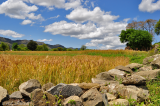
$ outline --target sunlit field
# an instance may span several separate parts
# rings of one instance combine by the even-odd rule
[[[10,51],[0,52],[0,86],[2,86],[6,89],[7,89],[10,95],[13,92],[18,90],[18,86],[22,83],[30,79],[36,79],[40,81],[41,85],[45,84],[46,83],[51,82],[55,84],[61,83],[65,83],[67,84],[72,83],[91,82],[91,78],[100,73],[114,68],[119,65],[123,65],[124,66],[129,64],[134,56],[137,57],[137,55],[147,54],[147,52],[133,51],[127,50],[129,51],[121,50],[87,50],[85,51],[46,51],[48,52],[40,51],[31,51],[27,52],[19,51]]]

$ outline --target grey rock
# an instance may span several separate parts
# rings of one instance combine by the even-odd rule
[[[81,97],[82,101],[83,101],[83,105],[86,106],[104,106],[103,97],[102,99],[102,94],[100,94],[96,88],[93,88],[89,90],[84,93]]]
[[[128,77],[123,78],[122,84],[129,85],[145,85],[146,83],[146,79],[143,77],[139,75],[134,74]]]
[[[77,96],[71,96],[67,98],[66,98],[63,104],[65,106],[83,106],[82,100]],[[72,103],[71,101],[72,99]]]
[[[129,68],[134,71],[135,71],[135,68],[138,69],[142,67],[144,65],[136,63],[131,63],[131,64],[124,66],[128,68]]]
[[[109,106],[121,105],[122,106],[129,106],[129,104],[128,100],[124,99],[116,99],[116,100],[109,102]]]
[[[143,72],[144,71],[137,72],[133,74],[138,75],[143,77],[147,79],[145,80],[150,79],[148,80],[154,79],[159,75],[160,71],[160,69],[154,69],[156,70],[151,70]]]
[[[69,97],[70,96],[74,96],[72,95],[78,96],[82,95],[83,91],[82,90],[79,86],[74,86],[61,83],[59,84],[54,87],[52,87],[48,90],[46,91],[53,95],[61,95],[65,98]]]
[[[108,100],[108,101],[112,101],[116,99],[117,97],[112,94],[108,93],[106,93]]]
[[[0,86],[0,104],[2,100],[6,98],[8,94],[7,91],[7,90]]]
[[[114,68],[128,73],[132,73],[132,70],[129,68],[125,67],[121,65],[118,66]]]
[[[20,91],[15,91],[17,92],[13,92],[9,97],[15,99],[19,99],[23,98],[23,97]]]
[[[28,80],[27,82],[22,83],[19,87],[19,89],[22,94],[22,95],[30,97],[30,93],[36,89],[39,89],[37,88],[41,89],[41,85],[39,81],[35,79],[30,79],[32,80]]]
[[[31,99],[33,103],[34,106],[46,106],[48,104],[49,106],[53,106],[53,103],[56,103],[56,97],[55,97],[47,92],[42,92],[44,91],[40,89],[36,89],[32,92],[31,93]],[[49,103],[46,103],[47,102],[49,101]]]
[[[143,59],[143,63],[144,65],[148,65],[153,61],[157,59],[159,56],[160,58],[160,54],[157,54],[152,56],[146,57],[147,58]]]
[[[144,65],[144,66],[138,69],[138,71],[147,71],[152,70],[152,66],[150,66]]]
[[[48,83],[46,85],[45,83],[42,87],[42,90],[45,91],[46,91],[55,85],[52,83]]]
[[[83,89],[87,90],[92,88],[96,88],[99,89],[100,88],[100,84],[96,83],[86,83],[82,82],[84,83],[79,83],[78,86]]]
[[[97,83],[101,85],[105,85],[114,84],[119,84],[119,81],[107,80],[102,80],[98,78],[92,78],[91,81],[92,79],[92,83]]]

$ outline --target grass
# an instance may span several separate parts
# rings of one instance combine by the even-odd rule
[[[20,84],[31,79],[36,79],[40,81],[41,85],[51,82],[55,84],[62,83],[67,83],[65,84],[74,83],[91,82],[91,78],[100,73],[114,68],[119,65],[123,65],[123,66],[127,65],[131,63],[137,63],[142,64],[144,58],[148,56],[154,54],[151,52],[144,52],[140,51],[124,50],[87,50],[83,51],[30,51],[10,51],[0,52],[0,86],[4,87],[8,91],[9,95],[15,91],[19,90],[18,88]],[[150,83],[148,82],[147,86],[149,89],[151,95],[147,103],[148,106],[156,106],[160,103],[159,99],[160,97],[157,95],[160,95],[159,89],[160,83],[159,81],[157,81]]]

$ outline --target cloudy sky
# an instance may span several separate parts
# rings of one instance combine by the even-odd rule
[[[38,41],[53,45],[60,44],[66,47],[80,48],[82,45],[86,45],[88,49],[125,49],[125,43],[121,43],[118,36],[121,32],[121,30],[125,30],[128,23],[130,23],[134,20],[139,21],[144,21],[148,19],[160,20],[160,0],[0,0],[0,36],[14,40],[25,40],[23,39]],[[156,40],[153,43],[160,41],[160,36],[155,35]]]

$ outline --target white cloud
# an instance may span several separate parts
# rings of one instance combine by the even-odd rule
[[[42,6],[50,7],[51,6],[55,6],[56,8],[60,8],[64,7],[65,1],[66,0],[29,0],[30,2],[31,3]]]
[[[82,23],[87,21],[91,21],[96,23],[98,24],[102,24],[100,25],[104,24],[107,24],[108,22],[112,22],[112,21],[117,19],[118,18],[120,17],[118,16],[114,16],[109,14],[112,12],[108,12],[100,11],[102,10],[98,7],[95,7],[93,11],[91,11],[85,8],[78,8],[74,10],[68,15],[66,15],[67,18],[76,22],[78,22]]]
[[[121,43],[118,36],[108,36],[110,37],[106,37],[103,39],[99,39],[91,40],[91,42],[90,43],[86,43],[86,46],[97,46],[99,50],[100,49],[124,49],[126,43]],[[98,46],[101,44],[106,45],[104,46]]]
[[[46,40],[48,39],[41,39],[43,40],[39,39],[36,41],[43,42],[47,42],[52,41],[52,39]]]
[[[80,7],[81,3],[81,1],[79,0],[70,0],[70,2],[66,3],[65,4],[65,9],[67,10],[73,8],[73,9],[79,7]]]
[[[18,37],[20,38],[24,36],[23,34],[20,34],[11,30],[0,30],[0,34],[6,36],[11,36],[15,38],[19,38]]]
[[[36,17],[34,13],[30,13],[38,10],[38,7],[34,5],[30,6],[26,5],[22,0],[8,0],[4,2],[0,5],[0,14],[4,14],[12,18],[20,19],[24,19],[28,17],[30,19],[38,19],[42,18],[40,14],[37,16]]]
[[[142,1],[139,5],[139,9],[140,11],[144,11],[145,13],[145,11],[149,12],[153,12],[157,10],[160,10],[160,0],[159,0],[155,3],[152,3],[156,0],[142,0]]]
[[[90,0],[86,0],[84,4],[87,6],[87,4],[89,1]]]
[[[79,0],[69,0],[69,2],[65,2],[65,0],[28,0],[29,2],[34,4],[47,7],[49,10],[53,10],[55,8],[53,7],[60,8],[65,8],[67,10],[73,8],[73,9],[79,7],[81,5],[81,1]]]
[[[94,2],[91,2],[92,7],[94,8]]]
[[[57,18],[61,15],[56,15],[58,16],[47,18],[50,19]]]
[[[121,30],[125,30],[128,23],[126,22],[131,19],[129,18],[127,18],[120,22],[115,22],[113,21],[119,17],[120,16],[116,16],[110,15],[110,12],[107,12],[101,11],[99,7],[97,7],[92,11],[82,8],[78,8],[74,10],[66,17],[78,23],[71,22],[69,23],[65,21],[56,22],[46,26],[44,32],[48,32],[54,35],[61,34],[59,35],[74,37],[80,39],[91,39],[91,41],[87,43],[86,42],[86,46],[96,46],[99,48],[106,49],[110,48],[117,49],[124,49],[125,46],[126,45],[121,43],[119,38],[117,35],[121,34]],[[98,46],[101,45],[101,44],[106,46]],[[88,24],[84,24],[85,21]]]
[[[48,7],[49,10],[54,10],[54,7]]]
[[[25,20],[20,24],[24,25],[31,24],[33,22],[30,20]]]

